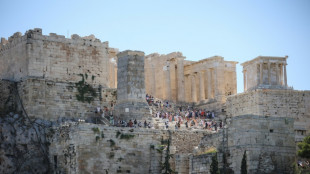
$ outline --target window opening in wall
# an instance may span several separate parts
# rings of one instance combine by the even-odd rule
[[[270,129],[270,133],[273,133],[273,129]]]

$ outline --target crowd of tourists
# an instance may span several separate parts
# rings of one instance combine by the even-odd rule
[[[153,106],[156,108],[157,112],[153,114],[153,117],[159,118],[166,123],[165,124],[165,128],[168,129],[170,125],[171,126],[170,122],[175,124],[173,125],[176,130],[180,129],[182,124],[187,128],[195,128],[206,129],[216,131],[218,131],[218,129],[223,127],[223,122],[221,121],[215,121],[215,112],[213,111],[209,111],[206,109],[200,109],[194,108],[190,106],[180,106],[176,108],[173,107],[172,104],[167,101],[163,102],[160,100],[156,100],[153,96],[146,94],[146,99],[147,103],[151,106]],[[166,111],[170,108],[175,108],[171,110],[173,111]]]
[[[181,129],[182,128],[186,128],[205,129],[213,131],[217,131],[223,127],[223,122],[215,120],[215,111],[209,111],[206,109],[200,109],[194,108],[190,106],[184,106],[174,107],[172,102],[171,104],[167,101],[162,101],[154,98],[153,96],[146,94],[146,99],[147,103],[152,107],[150,108],[155,108],[155,111],[152,116],[160,120],[160,122],[164,123],[164,128],[169,130],[173,126],[175,130]],[[128,121],[122,120],[115,120],[112,112],[106,107],[103,108],[97,107],[95,112],[97,116],[94,123],[99,123],[108,122],[110,125],[120,127],[145,128],[154,128],[154,125],[150,122],[140,120],[132,119]]]

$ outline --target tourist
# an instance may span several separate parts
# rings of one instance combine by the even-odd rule
[[[149,127],[147,128],[152,128],[151,122],[149,122],[147,126]]]
[[[114,125],[114,118],[112,114],[110,117],[110,121],[109,119],[110,122],[110,125]]]
[[[130,120],[129,119],[128,126],[129,127],[133,127],[133,122]]]
[[[147,123],[145,119],[144,126],[145,129],[147,127]]]

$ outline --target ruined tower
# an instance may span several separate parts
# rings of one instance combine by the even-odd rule
[[[138,51],[133,51],[127,50],[122,52],[117,55],[118,60],[117,68],[118,66],[117,75],[117,102],[115,108],[114,107],[116,119],[124,120],[127,121],[136,119],[142,121],[146,120],[151,118],[150,110],[145,98],[146,93],[145,92],[144,69],[144,52]]]

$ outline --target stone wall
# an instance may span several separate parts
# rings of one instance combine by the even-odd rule
[[[160,163],[164,158],[164,154],[155,149],[159,149],[163,143],[163,140],[167,140],[170,136],[172,144],[170,152],[177,155],[181,154],[185,154],[191,151],[197,145],[196,137],[193,143],[187,140],[197,136],[197,139],[203,136],[203,131],[194,132],[188,131],[178,131],[169,133],[167,130],[160,130],[137,128],[124,128],[110,127],[99,125],[83,123],[78,124],[65,124],[60,127],[56,127],[54,132],[54,137],[51,142],[50,149],[50,160],[56,171],[60,171],[68,173],[154,173],[160,173]],[[182,169],[178,165],[186,163],[186,159],[181,161],[178,157],[176,162],[174,162],[174,158],[171,162],[177,164],[178,169]],[[178,173],[188,173],[188,170],[184,169],[186,171]]]
[[[16,33],[8,39],[10,40],[6,42],[2,40],[0,48],[0,79],[3,79],[18,80],[28,75],[28,71],[29,59],[28,60],[26,56],[27,50],[27,36],[21,36],[21,33]]]
[[[52,33],[48,36],[42,35],[42,29],[34,29],[26,32],[23,36],[19,33],[14,35],[6,42],[1,44],[0,55],[0,78],[9,79],[17,81],[28,76],[42,77],[48,80],[67,82],[75,82],[79,80],[78,74],[87,74],[96,78],[92,81],[88,78],[90,83],[99,85],[100,84],[105,87],[116,87],[113,83],[108,82],[112,80],[108,75],[113,71],[115,62],[111,61],[112,58],[109,54],[108,42],[102,42],[94,37],[93,35],[86,37],[80,37],[77,35],[72,35],[71,39],[68,39],[63,36]]]
[[[241,115],[245,115],[250,114],[264,116],[284,117],[295,118],[294,126],[295,131],[305,131],[300,135],[296,135],[296,141],[300,141],[310,130],[310,91],[284,90],[274,90],[262,89],[243,93],[229,97],[228,98],[226,104],[228,117],[233,117]]]
[[[97,95],[91,103],[79,101],[77,100],[76,96],[78,93],[76,87],[74,83],[68,83],[48,81],[46,79],[30,78],[18,83],[19,95],[20,95],[25,109],[30,117],[35,117],[44,119],[49,120],[56,120],[60,118],[64,117],[77,120],[78,119],[89,119],[95,117],[95,112],[98,105],[102,110],[106,106],[110,110],[111,110],[116,101],[116,89],[104,88],[97,86],[94,88],[97,94]]]
[[[210,166],[212,162],[212,157],[217,154],[213,153],[210,153],[208,154],[204,154],[195,156],[191,156],[189,162],[190,160],[190,170],[189,174],[209,174],[210,172]]]
[[[224,170],[228,173],[240,174],[241,164],[244,151],[246,151],[247,157],[247,165],[248,173],[254,174],[257,173],[261,174],[274,173],[291,173],[293,169],[291,167],[295,160],[295,155],[294,126],[293,128],[294,119],[285,117],[269,117],[250,115],[232,117],[228,122],[227,128],[221,130],[217,133],[203,137],[198,148],[189,160],[190,166],[190,172],[195,173],[209,173],[209,168],[211,164],[211,156],[208,152],[209,149],[216,148],[219,165],[220,170]],[[226,156],[224,160],[224,155]]]
[[[233,117],[229,126],[227,135],[229,156],[227,160],[229,168],[233,170],[235,174],[240,174],[241,164],[244,151],[246,151],[247,157],[247,165],[248,173],[259,173],[263,174],[272,173],[280,173],[287,174],[292,172],[292,164],[295,163],[295,155],[296,151],[295,146],[293,125],[294,121],[292,118],[282,117],[268,117],[248,115]]]
[[[222,169],[223,171],[223,156],[227,151],[227,134],[226,129],[222,129],[218,131],[218,132],[210,134],[205,135],[201,140],[197,149],[194,150],[192,155],[190,156],[189,161],[190,166],[189,173],[194,174],[208,174],[210,170],[210,166],[212,161],[212,157],[217,154],[218,165],[221,171]],[[216,154],[212,150],[212,149],[216,150]],[[227,169],[225,173],[229,173]]]

